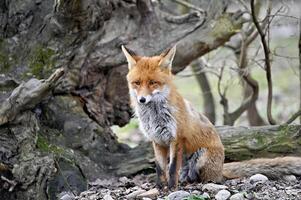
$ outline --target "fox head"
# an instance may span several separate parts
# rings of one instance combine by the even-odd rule
[[[123,46],[122,45],[122,50],[127,60],[129,69],[127,76],[129,86],[130,94],[133,100],[136,100],[138,104],[147,104],[150,102],[154,101],[154,102],[166,100],[168,96],[172,79],[172,75],[171,71],[172,63],[176,50],[176,45],[158,56],[148,57],[139,56],[135,55],[130,51]]]

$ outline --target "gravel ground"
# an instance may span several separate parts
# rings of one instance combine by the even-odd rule
[[[65,200],[96,200],[100,199],[109,200],[138,199],[149,200],[153,199],[164,200],[200,200],[211,199],[224,200],[228,199],[232,200],[257,199],[272,200],[270,199],[281,200],[292,199],[301,200],[301,182],[300,177],[297,178],[292,175],[286,177],[282,180],[270,180],[263,175],[258,174],[244,179],[238,179],[228,180],[221,184],[207,183],[209,184],[191,184],[179,186],[178,191],[173,192],[163,191],[158,191],[155,187],[153,180],[152,182],[154,176],[139,175],[131,179],[124,177],[117,179],[101,180],[97,179],[95,182],[91,182],[89,190],[82,192],[79,196],[75,197],[68,193],[62,194],[60,195],[60,199]]]

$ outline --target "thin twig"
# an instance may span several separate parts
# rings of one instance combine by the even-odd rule
[[[250,105],[256,101],[258,97],[259,89],[257,81],[252,78],[247,70],[246,70],[248,62],[247,61],[247,52],[248,46],[250,42],[247,44],[248,39],[242,32],[242,36],[240,53],[239,62],[238,60],[239,73],[243,78],[246,83],[252,88],[252,94],[246,98],[244,100],[240,106],[234,111],[232,113],[228,113],[225,119],[224,118],[225,124],[232,125],[233,125],[236,120],[250,107]],[[251,35],[252,39],[256,39],[252,37],[254,36],[252,35]]]
[[[285,123],[285,124],[289,124],[293,122],[294,120],[300,116],[301,116],[301,109],[299,110],[290,117]]]
[[[258,20],[257,20],[255,12],[254,3],[255,0],[251,0],[250,3],[251,7],[251,11],[253,22],[260,36],[262,45],[264,50],[265,59],[266,71],[266,75],[268,86],[268,92],[267,111],[267,115],[269,123],[273,125],[274,124],[276,124],[276,121],[273,119],[272,114],[272,101],[273,93],[272,86],[273,88],[272,82],[271,67],[270,56],[270,52],[267,43],[265,39],[265,35],[259,24]]]
[[[10,180],[7,178],[3,176],[1,176],[1,178],[2,180],[8,182],[6,183],[10,184],[10,187],[8,191],[11,192],[13,191],[17,184],[18,183],[14,180]]]

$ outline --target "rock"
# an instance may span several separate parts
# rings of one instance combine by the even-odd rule
[[[283,179],[290,182],[294,182],[298,180],[297,179],[296,176],[292,175],[287,175],[283,177]]]
[[[190,193],[193,194],[198,195],[202,193],[198,190],[194,190]]]
[[[74,195],[67,193],[65,194],[58,199],[60,200],[75,200],[75,199]]]
[[[119,181],[123,183],[124,184],[125,184],[130,181],[127,177],[123,177],[119,178]]]
[[[215,193],[221,190],[229,188],[227,186],[223,185],[221,185],[213,183],[208,183],[204,185],[203,184],[202,191],[206,191],[211,193]]]
[[[205,198],[210,199],[210,195],[206,192],[205,192],[201,195]]]
[[[103,198],[103,200],[114,200],[111,196],[110,194],[106,194]]]
[[[155,189],[152,189],[143,193],[141,193],[138,195],[136,196],[139,198],[146,198],[144,197],[150,198],[152,199],[157,197],[159,194],[159,193],[158,189],[154,188]]]
[[[253,183],[260,182],[264,182],[268,181],[268,178],[264,175],[260,174],[256,174],[250,177],[250,182]]]
[[[255,198],[254,195],[255,197],[254,193],[249,193],[245,195],[247,199],[254,199]]]
[[[152,200],[152,199],[147,197],[143,197],[142,200]]]
[[[239,193],[232,195],[230,198],[230,200],[243,200],[247,199],[245,198],[243,193]]]
[[[181,200],[186,197],[190,195],[190,193],[182,190],[178,191],[176,191],[169,194],[168,196],[168,200]]]
[[[224,190],[220,190],[215,196],[215,199],[218,200],[227,200],[231,195],[231,194],[228,190],[222,189]]]
[[[137,197],[138,195],[143,193],[147,191],[146,190],[140,189],[138,190],[127,195],[126,194],[126,199],[133,199]]]

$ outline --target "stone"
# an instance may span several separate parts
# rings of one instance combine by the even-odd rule
[[[68,193],[64,194],[61,198],[60,196],[60,200],[75,200],[75,197],[72,195]]]
[[[206,192],[205,192],[201,195],[205,198],[210,199],[210,195]]]
[[[150,198],[152,199],[157,197],[159,194],[159,193],[158,189],[154,188],[155,189],[152,189],[143,193],[141,193],[138,195],[136,196],[139,198],[146,198],[144,197]]]
[[[198,195],[202,193],[198,190],[194,190],[190,193],[193,194]]]
[[[245,198],[243,193],[239,193],[232,195],[230,198],[230,200],[243,200],[247,199]]]
[[[202,191],[206,191],[210,193],[215,193],[221,190],[229,188],[227,186],[223,185],[221,185],[213,183],[208,183],[204,185],[203,184]]]
[[[189,196],[190,194],[191,193],[181,190],[173,192],[168,195],[168,200],[182,200],[184,198]]]
[[[130,181],[127,177],[123,177],[119,178],[119,181],[123,183],[124,184],[125,184]]]
[[[220,190],[215,196],[215,199],[218,200],[227,200],[231,195],[231,194],[228,190],[222,189],[224,190]]]
[[[135,199],[138,195],[143,193],[147,191],[146,190],[140,189],[138,189],[138,190],[131,193],[127,195],[126,194],[126,199]]]
[[[111,196],[110,194],[106,194],[103,198],[103,200],[114,200]]]
[[[297,179],[296,176],[292,175],[287,175],[283,177],[283,179],[290,182],[294,182],[298,180]]]
[[[265,175],[260,174],[256,174],[250,177],[250,182],[252,183],[261,182],[263,183],[269,180],[268,179]]]

